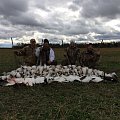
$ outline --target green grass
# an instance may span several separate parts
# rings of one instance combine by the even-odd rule
[[[8,87],[0,87],[0,119],[3,120],[18,120],[16,119],[23,120],[119,120],[120,118],[120,83],[113,83],[109,82],[105,83],[87,83],[89,84],[76,82],[70,83],[57,83],[57,82],[46,86],[40,85],[36,85],[32,87],[20,86],[12,87],[14,86]],[[115,71],[118,75],[120,78],[120,49],[116,48],[105,48],[101,49],[101,51],[102,56],[98,68],[107,72],[111,72]],[[11,71],[11,70],[16,68],[18,66],[15,63],[14,55],[12,54],[12,50],[8,49],[0,49],[0,73],[1,73],[5,71]],[[62,60],[63,56],[63,50],[61,49],[55,49],[56,53],[56,57],[59,63]]]

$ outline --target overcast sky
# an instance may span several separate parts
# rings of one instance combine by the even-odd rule
[[[22,42],[29,42],[30,38],[35,38],[37,42],[41,42],[42,38],[46,38],[50,40],[50,42],[61,42],[61,40],[64,40],[64,42],[68,42],[72,39],[78,42],[99,42],[103,39],[105,41],[115,41],[120,39],[120,0],[0,0],[0,45],[3,44],[9,44],[10,40],[10,36],[11,38],[12,36],[15,43]]]

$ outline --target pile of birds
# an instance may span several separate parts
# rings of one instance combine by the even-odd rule
[[[55,81],[60,82],[72,82],[76,80],[80,82],[98,82],[105,81],[107,80],[116,82],[118,78],[116,74],[117,73],[106,73],[103,71],[95,69],[91,69],[87,67],[83,67],[74,65],[70,65],[66,66],[58,65],[54,66],[56,65],[47,66],[46,65],[42,66],[22,66],[18,68],[17,69],[10,72],[5,73],[4,71],[3,76],[0,76],[0,85],[3,86],[8,86],[18,84],[24,84],[28,86],[32,86],[36,84],[44,83],[45,84],[49,84]]]

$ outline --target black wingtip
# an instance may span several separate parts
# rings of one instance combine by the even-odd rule
[[[44,79],[44,84],[47,85],[48,83],[47,78]]]

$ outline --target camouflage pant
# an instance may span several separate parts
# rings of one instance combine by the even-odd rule
[[[86,66],[90,68],[95,68],[100,58],[100,55],[96,55],[92,56],[94,55],[83,54],[83,56],[82,54],[80,59],[82,66]]]
[[[36,65],[37,61],[37,58],[34,56],[26,56],[25,55],[24,60],[25,65],[29,66]]]

